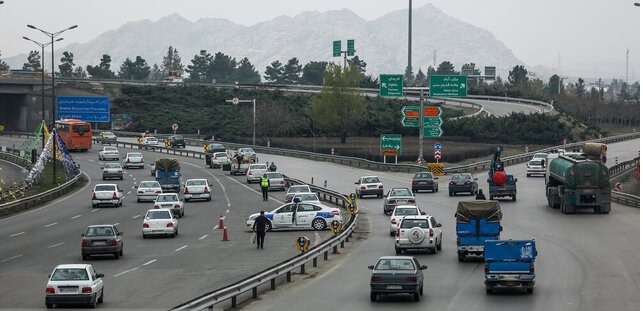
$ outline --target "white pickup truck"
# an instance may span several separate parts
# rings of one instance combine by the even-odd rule
[[[108,206],[116,206],[114,207],[122,206],[123,194],[123,190],[116,184],[97,184],[94,188],[92,195],[92,207],[94,208],[107,205]]]

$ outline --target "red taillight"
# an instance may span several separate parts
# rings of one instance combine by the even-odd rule
[[[396,224],[396,219],[394,218],[392,219],[391,220],[391,224]]]
[[[285,184],[285,180],[282,179],[280,183],[283,184]]]
[[[138,190],[140,191],[137,191],[138,194],[144,194],[144,191]]]
[[[400,237],[400,228],[397,228],[396,232],[396,236],[399,237]]]
[[[409,203],[415,203],[415,200],[413,199],[409,200],[406,201]]]
[[[395,204],[396,202],[396,200],[388,200],[388,204]]]
[[[252,175],[252,171],[248,171],[248,175]]]
[[[331,214],[337,216],[340,214],[339,211],[340,210],[333,210],[332,209]]]
[[[381,281],[381,277],[377,276],[372,276],[371,278],[371,282],[372,281],[378,282],[376,281]]]
[[[429,236],[432,237],[433,237],[434,232],[432,228],[430,228],[429,231]]]
[[[486,263],[484,268],[485,274],[488,274],[489,272],[489,265],[487,264]]]
[[[189,193],[188,187],[185,187],[184,192],[185,193]]]
[[[83,240],[81,245],[84,246],[89,246],[90,245],[89,241],[87,241]]]
[[[156,192],[157,194],[161,194],[163,192],[161,190],[157,190]]]
[[[361,186],[360,189],[366,189],[366,186]]]
[[[46,293],[49,294],[53,294],[55,293],[55,289],[52,287],[47,287],[46,289]]]
[[[417,277],[413,276],[411,277],[406,277],[405,281],[408,282],[417,282]]]
[[[116,239],[112,239],[108,241],[109,245],[117,245],[117,241]]]
[[[117,198],[117,193],[115,192],[113,192],[113,198]]]
[[[534,264],[532,262],[530,265],[530,274],[533,274],[535,270],[534,268]]]
[[[209,192],[210,191],[208,187],[207,186],[204,188],[204,192]]]
[[[166,227],[174,227],[173,223],[171,222],[170,222],[166,224]]]
[[[147,223],[143,223],[143,228],[149,228],[149,224]]]
[[[180,205],[179,204],[175,204],[174,207],[175,208],[180,208]]]
[[[383,189],[383,185],[379,185],[378,187],[379,189]]]
[[[460,245],[460,239],[458,236],[456,240],[457,245]]]
[[[127,163],[130,163],[131,162],[129,157],[128,159],[127,157]]]
[[[154,205],[153,207],[154,209],[158,209],[161,207],[158,205]]]
[[[415,180],[413,180],[412,183],[412,185],[417,185],[418,182]]]
[[[92,195],[92,199],[96,199],[97,197],[96,198],[96,194],[95,191]]]
[[[82,289],[82,293],[92,293],[92,288],[90,287],[83,287]]]

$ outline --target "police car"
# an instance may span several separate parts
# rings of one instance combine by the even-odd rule
[[[339,208],[326,206],[320,203],[308,202],[289,202],[271,211],[264,214],[268,219],[267,230],[287,228],[296,229],[306,229],[323,230],[329,227],[332,221],[336,220],[341,222],[342,218]],[[259,216],[259,212],[249,216],[247,220],[247,229],[252,230],[255,218]],[[298,199],[294,201],[300,201]]]

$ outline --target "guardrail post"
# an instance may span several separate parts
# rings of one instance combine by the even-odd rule
[[[302,264],[300,267],[300,274],[306,274],[305,268],[305,264]]]
[[[232,308],[236,308],[236,296],[233,296],[231,299],[231,306]]]
[[[328,251],[325,251],[323,256],[324,258],[324,260],[328,260]]]
[[[276,281],[274,278],[270,280],[271,284],[271,290],[275,290],[276,288]],[[288,273],[290,273],[289,271]]]
[[[288,271],[286,274],[286,280],[287,282],[291,282],[291,271]],[[274,289],[273,287],[272,289]]]
[[[255,300],[258,296],[257,292],[258,293],[257,287],[254,287],[252,290],[252,296]]]
[[[317,257],[316,257],[314,258],[313,259],[313,267],[317,267]]]

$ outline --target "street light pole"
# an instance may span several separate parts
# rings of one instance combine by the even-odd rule
[[[78,25],[74,25],[60,31],[52,33],[38,28],[32,25],[27,25],[28,28],[31,28],[39,31],[51,38],[51,50],[52,84],[52,133],[55,128],[56,114],[55,82],[54,56],[54,38],[66,31],[73,29],[78,27]],[[56,137],[53,137],[52,142],[53,176],[53,182],[54,186],[57,182],[56,173],[56,157],[57,141]]]
[[[41,47],[41,84],[42,82],[41,91],[41,113],[43,126],[45,123],[45,90],[44,67],[45,66],[44,59],[44,48],[52,43],[49,42],[44,44],[31,39],[27,37],[23,36],[23,39],[30,41],[36,44]],[[45,145],[44,125],[41,129],[42,139],[42,148],[44,151]],[[60,38],[56,40],[56,42],[64,39]]]
[[[256,145],[256,99],[248,100],[241,100],[235,97],[231,100],[226,100],[226,102],[229,102],[235,104],[233,105],[237,105],[240,103],[253,103],[253,145]]]

